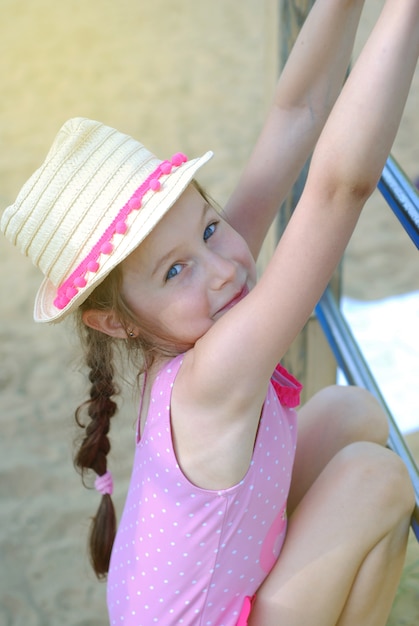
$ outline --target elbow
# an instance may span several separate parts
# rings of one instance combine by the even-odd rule
[[[349,197],[355,205],[363,206],[374,191],[378,181],[374,179],[370,179],[359,176],[360,177],[338,179],[335,183],[334,188],[334,196]]]
[[[326,194],[328,198],[329,207],[337,209],[342,209],[351,213],[359,214],[377,186],[373,182],[361,178],[353,180],[344,178],[330,181],[326,189]]]
[[[375,190],[382,171],[376,172],[371,168],[351,167],[341,161],[338,157],[321,162],[312,162],[311,173],[317,185],[321,185],[329,199],[344,199],[355,206],[363,206]]]

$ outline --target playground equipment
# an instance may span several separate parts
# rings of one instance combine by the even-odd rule
[[[407,467],[414,487],[416,498],[416,507],[412,519],[412,528],[419,542],[419,469],[392,414],[389,409],[354,337],[351,330],[338,306],[335,298],[330,287],[328,287],[316,307],[316,315],[339,367],[343,373],[348,383],[366,388],[378,399],[387,415],[390,428],[388,446],[402,458]],[[419,196],[411,183],[393,157],[390,156],[383,171],[378,187],[399,220],[414,243],[419,249]],[[419,397],[418,405],[415,410],[419,413]]]
[[[419,469],[392,414],[389,409],[354,337],[351,330],[338,306],[335,298],[330,287],[328,287],[316,307],[316,315],[339,367],[343,373],[348,383],[366,388],[378,399],[387,415],[389,424],[389,435],[388,446],[402,458],[407,467],[414,487],[416,498],[416,506],[412,521],[412,528],[419,542]],[[390,156],[383,171],[378,188],[414,243],[419,249],[419,196],[411,183],[393,157]],[[419,397],[418,405],[415,410],[419,413]]]

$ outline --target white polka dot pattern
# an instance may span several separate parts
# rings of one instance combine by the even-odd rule
[[[294,410],[282,407],[271,385],[266,398],[251,464],[245,478],[232,488],[216,491],[201,489],[190,483],[179,468],[173,448],[170,423],[170,401],[173,382],[182,361],[180,355],[161,371],[153,386],[149,413],[142,439],[137,446],[129,491],[114,546],[108,578],[108,606],[111,626],[176,626],[235,626],[245,597],[253,595],[276,561],[282,546],[286,529],[285,509],[296,445],[296,415]]]

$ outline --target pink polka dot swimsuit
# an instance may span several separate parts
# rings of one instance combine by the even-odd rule
[[[181,354],[164,367],[154,382],[144,433],[136,448],[132,475],[124,510],[114,545],[108,577],[108,606],[111,625],[146,626],[157,624],[164,626],[236,626],[247,596],[252,596],[273,566],[280,552],[286,533],[286,505],[296,444],[296,413],[292,407],[298,404],[300,384],[281,368],[276,370],[266,397],[250,466],[244,478],[231,488],[214,491],[196,487],[183,474],[177,462],[171,436],[170,405],[173,383],[182,362]]]

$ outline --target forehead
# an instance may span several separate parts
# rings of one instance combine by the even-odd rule
[[[200,226],[205,215],[210,206],[194,186],[189,185],[171,208],[158,223],[151,232],[137,248],[122,262],[121,266],[124,273],[132,268],[141,266],[145,267],[152,266],[171,250],[181,245],[190,238],[190,234],[196,227]]]

